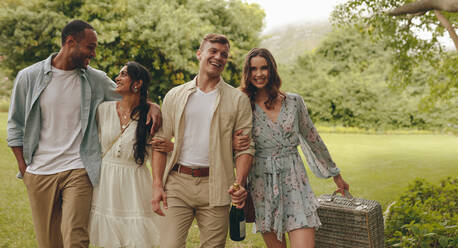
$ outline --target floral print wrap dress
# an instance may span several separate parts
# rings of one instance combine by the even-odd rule
[[[275,232],[280,241],[284,233],[300,228],[313,227],[319,227],[321,223],[317,214],[318,202],[310,186],[304,165],[296,147],[300,144],[309,166],[315,175],[322,178],[327,178],[337,175],[340,171],[332,160],[324,143],[318,134],[308,114],[304,101],[299,95],[288,93],[282,103],[280,112],[276,121],[270,120],[265,112],[256,104],[253,113],[253,137],[256,147],[255,161],[249,175],[249,185],[256,212],[256,230],[262,232]]]

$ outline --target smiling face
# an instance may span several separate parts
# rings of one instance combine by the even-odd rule
[[[82,68],[86,69],[90,62],[90,60],[96,56],[95,50],[97,46],[97,36],[94,30],[90,29],[85,29],[84,34],[78,41],[77,37],[70,36],[67,41],[70,45],[71,49],[70,53],[71,59],[76,68]]]
[[[121,95],[125,95],[131,93],[131,87],[132,81],[130,77],[127,72],[127,66],[124,66],[121,70],[119,74],[115,79],[116,84],[117,86],[115,90],[115,91]]]
[[[250,69],[249,79],[252,85],[259,89],[263,89],[268,84],[269,76],[269,69],[268,64],[265,58],[260,56],[256,56],[250,59]]]
[[[223,44],[216,42],[205,42],[201,49],[197,50],[197,57],[200,62],[200,73],[206,73],[210,78],[219,77],[224,69],[225,66],[228,59],[229,53],[229,47],[227,44]]]

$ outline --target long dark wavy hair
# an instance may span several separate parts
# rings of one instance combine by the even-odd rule
[[[280,89],[282,82],[277,70],[277,65],[275,60],[270,51],[264,48],[252,48],[246,56],[245,60],[242,77],[240,88],[245,94],[247,94],[250,100],[252,109],[254,109],[255,105],[255,100],[258,89],[252,84],[250,80],[251,70],[251,66],[250,62],[252,58],[258,56],[262,57],[266,60],[268,67],[268,82],[266,88],[268,95],[268,99],[264,103],[267,109],[272,109],[275,100],[279,94],[283,96],[285,95]]]
[[[147,114],[149,110],[149,105],[147,102],[148,93],[148,89],[151,83],[151,76],[148,70],[143,66],[137,62],[131,61],[126,63],[127,69],[127,73],[130,78],[132,82],[130,87],[130,91],[135,93],[134,88],[133,82],[136,82],[142,80],[142,86],[138,89],[140,96],[139,105],[132,110],[130,118],[138,120],[137,123],[136,134],[136,138],[135,142],[133,146],[135,162],[140,165],[144,165],[145,158],[148,155],[146,150],[147,144],[147,139],[149,135],[152,123],[146,125],[146,120]]]

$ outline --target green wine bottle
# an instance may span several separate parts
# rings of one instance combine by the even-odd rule
[[[246,233],[246,222],[244,213],[243,209],[238,209],[234,203],[231,207],[229,218],[229,227],[230,239],[234,241],[241,241],[245,239]],[[233,186],[234,190],[239,190],[240,186],[236,183],[234,183]]]

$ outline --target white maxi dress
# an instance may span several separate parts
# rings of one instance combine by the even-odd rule
[[[135,132],[137,125],[137,121],[132,121],[122,134],[108,151],[102,160],[100,184],[94,187],[89,227],[89,231],[91,244],[100,247],[124,247],[147,248],[159,246],[159,232],[157,226],[158,221],[150,203],[152,195],[152,176],[146,165],[139,165],[135,163],[133,153],[133,145],[135,141]],[[116,108],[116,101],[100,103],[97,112],[97,117],[102,153],[104,153],[117,137],[121,131],[120,123]]]

